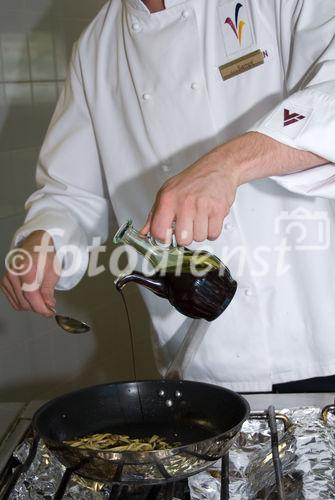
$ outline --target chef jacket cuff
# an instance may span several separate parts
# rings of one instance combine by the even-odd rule
[[[335,98],[314,89],[306,89],[296,93],[280,103],[277,107],[248,130],[259,132],[293,148],[311,152],[329,161],[329,164],[294,173],[281,176],[270,176],[274,181],[290,191],[301,194],[335,199],[335,152],[333,135],[335,127]]]
[[[31,220],[27,220],[22,227],[17,230],[13,238],[11,248],[16,247],[33,232],[41,230],[49,233],[53,240],[57,255],[60,259],[62,269],[60,278],[55,288],[58,290],[68,290],[76,286],[85,274],[88,264],[89,256],[86,236],[75,220],[71,217],[67,215],[61,214],[56,211],[48,211],[34,216]]]

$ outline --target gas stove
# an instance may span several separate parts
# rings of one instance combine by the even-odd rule
[[[226,500],[241,500],[257,498],[278,499],[308,499],[323,498],[328,500],[335,497],[334,467],[330,465],[335,462],[334,411],[334,394],[255,394],[246,396],[252,410],[250,418],[244,425],[240,434],[229,454],[218,464],[213,464],[213,468],[183,481],[150,486],[104,485],[79,478],[74,471],[64,469],[48,451],[42,443],[32,437],[31,422],[34,413],[45,402],[35,401],[28,404],[14,403],[0,403],[0,499],[14,500],[35,498],[53,500],[65,499],[96,500],[100,499],[131,500]]]

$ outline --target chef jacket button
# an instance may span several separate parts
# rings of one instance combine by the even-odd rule
[[[232,224],[227,222],[227,223],[224,224],[224,230],[228,232],[231,231],[232,231],[233,227],[233,225]]]
[[[144,93],[142,97],[143,99],[143,100],[147,101],[151,99],[152,98],[151,94],[147,93]]]
[[[252,290],[250,288],[246,288],[244,292],[245,294],[245,296],[250,297],[253,295]]]
[[[132,30],[135,32],[139,32],[141,31],[141,27],[139,23],[135,22],[132,25]]]
[[[200,87],[198,83],[196,82],[192,82],[191,85],[191,89],[194,90],[199,90]]]
[[[186,20],[189,16],[190,15],[188,11],[186,10],[184,10],[181,15],[182,19]]]
[[[161,166],[161,169],[164,171],[162,172],[168,173],[171,169],[171,167],[169,165],[165,164]]]

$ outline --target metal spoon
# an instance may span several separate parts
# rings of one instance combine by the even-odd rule
[[[60,327],[61,328],[68,333],[73,334],[81,334],[90,331],[90,326],[83,322],[79,320],[70,317],[57,314],[56,310],[52,308],[49,308],[54,312],[55,315],[55,319],[57,323]]]

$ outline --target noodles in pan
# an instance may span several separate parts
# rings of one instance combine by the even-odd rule
[[[174,447],[161,438],[157,435],[154,435],[149,438],[137,438],[133,439],[126,435],[122,435],[107,433],[99,433],[82,437],[75,440],[70,440],[64,441],[64,443],[73,447],[97,451],[114,452],[124,452],[128,451],[137,452],[141,452],[159,450],[164,450]]]

